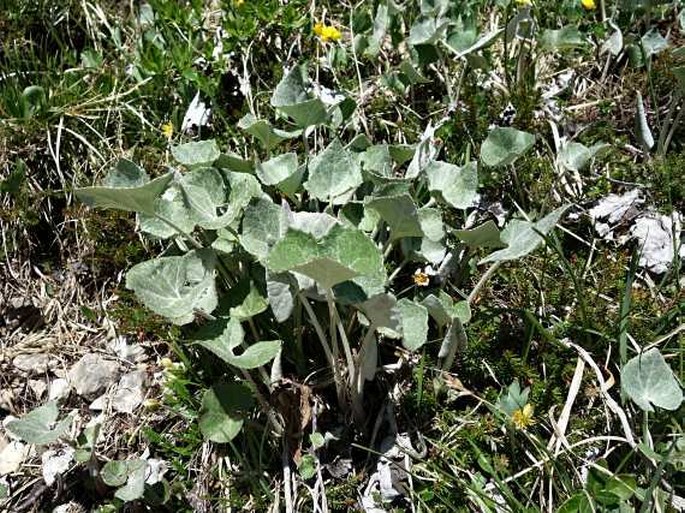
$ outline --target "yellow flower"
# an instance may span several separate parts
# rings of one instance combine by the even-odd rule
[[[173,135],[174,129],[173,123],[169,122],[168,122],[161,125],[161,129],[163,134],[167,139],[171,139]]]
[[[237,8],[238,7],[242,6],[245,2],[245,0],[234,0],[234,4]]]
[[[596,8],[596,4],[594,0],[581,0],[581,3],[583,7],[587,10],[595,10]]]
[[[532,5],[532,0],[515,0],[516,4],[521,7],[530,6]]]
[[[422,271],[420,268],[415,271],[413,276],[413,280],[415,285],[424,287],[429,285],[431,276],[435,276],[436,272],[429,264]]]
[[[520,429],[524,429],[528,427],[533,424],[533,413],[534,409],[532,405],[529,403],[522,408],[515,410],[512,414],[512,421],[516,428]]]
[[[414,283],[418,286],[428,286],[430,281],[430,277],[425,273],[417,270],[413,276],[413,279]]]
[[[341,39],[342,35],[340,31],[336,28],[332,26],[325,25],[321,22],[317,22],[314,26],[313,30],[316,35],[320,37],[323,42],[333,41],[337,41]]]

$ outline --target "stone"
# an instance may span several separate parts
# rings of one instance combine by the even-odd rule
[[[39,374],[47,371],[49,362],[49,356],[44,353],[31,353],[29,354],[21,354],[16,356],[13,360],[14,367],[29,374]]]
[[[132,413],[142,402],[144,398],[144,385],[147,374],[143,371],[133,371],[122,376],[118,384],[112,400],[112,406],[115,411],[126,413]]]
[[[97,354],[93,353],[88,353],[81,358],[69,371],[68,376],[71,386],[76,390],[77,394],[87,398],[95,397],[113,383],[118,374],[119,366],[116,361],[108,360]]]

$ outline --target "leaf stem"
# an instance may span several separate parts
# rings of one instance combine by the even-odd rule
[[[478,296],[478,295],[485,284],[492,276],[500,266],[502,263],[502,261],[497,261],[486,271],[474,287],[469,295],[467,299],[468,303],[473,303]]]

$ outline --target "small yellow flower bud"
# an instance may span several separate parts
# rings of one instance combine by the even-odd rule
[[[583,7],[587,10],[595,10],[596,8],[596,4],[594,0],[581,0],[581,3]]]
[[[172,122],[167,122],[161,125],[161,129],[163,134],[167,139],[171,139],[173,135],[174,131],[174,127]]]

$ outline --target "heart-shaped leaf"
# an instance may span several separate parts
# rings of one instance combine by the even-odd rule
[[[642,409],[649,412],[654,411],[653,405],[668,410],[677,410],[683,401],[683,392],[671,369],[666,362],[663,356],[657,348],[652,348],[631,359],[626,363],[621,371],[621,383],[623,391]]]
[[[608,144],[598,143],[588,148],[581,143],[570,142],[563,145],[557,157],[557,161],[560,166],[568,170],[575,171],[581,171],[595,156],[599,151],[607,147]]]
[[[188,205],[193,213],[193,217],[198,225],[207,229],[218,229],[227,226],[236,216],[236,208],[228,208],[228,190],[220,172],[213,168],[204,167],[195,169],[182,176],[180,184]]]
[[[183,256],[162,257],[140,263],[129,270],[126,276],[126,287],[134,291],[139,300],[153,311],[167,318],[175,324],[181,325],[193,322],[197,309],[210,314],[217,306],[217,299],[214,274],[215,255],[212,250],[193,250]]]
[[[247,320],[265,311],[269,305],[267,299],[263,297],[257,288],[252,283],[248,294],[240,305],[230,309],[230,316],[241,321]]]
[[[61,437],[71,425],[72,420],[71,416],[67,416],[61,422],[56,422],[59,414],[57,403],[55,401],[51,401],[33,410],[20,419],[9,421],[6,426],[7,430],[24,441],[29,443],[42,445],[52,443]]]
[[[347,202],[347,196],[351,193],[361,184],[363,180],[358,160],[351,152],[343,147],[339,140],[335,139],[324,151],[312,158],[308,166],[309,176],[304,185],[305,189],[314,197],[320,200],[337,204]]]
[[[285,139],[297,137],[301,136],[301,131],[287,132],[282,130],[276,129],[266,120],[256,118],[252,113],[247,113],[238,123],[238,127],[255,137],[259,140],[266,150],[270,150],[276,146]]]
[[[468,230],[455,230],[453,233],[461,240],[471,247],[474,248],[482,247],[487,248],[500,248],[506,245],[500,240],[500,232],[495,222],[489,219],[487,222],[475,228]]]
[[[121,159],[110,173],[101,186],[86,187],[75,190],[76,196],[88,206],[100,208],[109,208],[155,215],[155,201],[165,190],[174,176],[171,172],[150,181],[147,173],[131,161]]]
[[[366,276],[384,279],[385,272],[380,251],[371,239],[361,231],[347,226],[335,225],[321,240],[317,240],[314,236],[297,230],[289,229],[284,238],[275,244],[267,258],[267,266],[271,272],[296,271],[317,281],[323,288],[330,289],[335,285],[359,276]]]
[[[538,221],[532,222],[518,219],[514,219],[509,222],[501,234],[501,239],[508,247],[491,254],[478,263],[481,264],[491,262],[510,260],[520,258],[534,251],[544,240],[543,236],[548,234],[552,230],[568,207],[567,205],[557,209]]]
[[[191,142],[172,147],[171,152],[174,158],[181,164],[190,168],[204,166],[210,166],[220,157],[221,153],[215,140],[212,139],[203,141]]]
[[[290,71],[286,73],[275,89],[271,99],[271,105],[291,118],[300,127],[305,128],[310,126],[327,122],[328,115],[324,104],[319,98],[311,98],[306,87],[307,80],[304,68],[300,66],[293,66]]]
[[[264,259],[273,245],[281,239],[285,224],[282,209],[267,198],[261,198],[255,203],[247,207],[244,212],[240,242],[244,249],[260,260]]]
[[[305,169],[304,165],[299,167],[296,153],[286,153],[264,162],[257,165],[257,175],[263,184],[274,186],[285,194],[290,196],[296,193],[301,184]]]
[[[481,147],[481,161],[488,166],[493,167],[497,167],[510,164],[514,162],[535,144],[535,135],[509,127],[497,127],[491,131]]]
[[[392,240],[407,237],[423,237],[423,233],[416,206],[413,200],[409,194],[401,194],[403,195],[380,197],[375,197],[367,201],[366,205],[379,213],[381,218],[387,223],[390,229],[390,236]]]
[[[243,344],[245,334],[239,320],[232,317],[227,322],[224,329],[218,336],[214,336],[225,320],[215,321],[214,326],[209,326],[199,333],[198,337],[209,337],[196,342],[214,353],[227,363],[242,369],[251,369],[259,367],[273,360],[279,352],[282,342],[278,340],[257,342],[249,346],[240,354],[236,354],[236,350]]]
[[[406,298],[398,300],[396,307],[400,315],[400,321],[403,344],[409,350],[414,351],[423,346],[427,342],[428,328],[428,310],[423,306]]]
[[[220,383],[205,392],[200,411],[199,426],[204,438],[219,443],[226,443],[231,441],[241,430],[246,413],[252,406],[252,395],[246,386],[236,383]]]
[[[430,191],[438,195],[439,198],[453,207],[459,209],[465,209],[471,207],[478,196],[477,191],[478,184],[477,167],[477,162],[472,161],[461,167],[444,162],[434,161],[426,165],[425,172],[428,178],[428,186]]]
[[[143,231],[155,237],[165,239],[173,236],[180,235],[179,230],[185,234],[191,233],[195,226],[195,221],[192,213],[184,197],[183,192],[179,184],[173,182],[162,195],[155,200],[154,207],[154,215],[139,213],[140,226]]]
[[[547,50],[562,50],[582,47],[586,45],[587,42],[576,26],[569,25],[557,30],[548,29],[543,32],[540,38],[540,43],[541,47]]]

